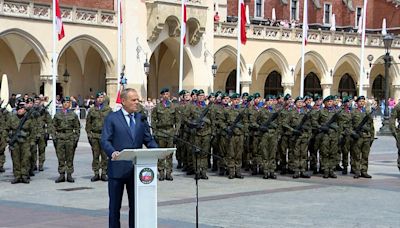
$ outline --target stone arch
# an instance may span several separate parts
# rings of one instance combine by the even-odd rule
[[[339,85],[341,80],[344,75],[346,75],[350,76],[353,81],[353,83],[354,81],[356,88],[359,83],[359,79],[360,71],[359,72],[360,61],[358,57],[353,53],[347,53],[339,58],[339,59],[335,66],[332,70],[332,83],[333,81],[332,89],[332,93],[335,94],[339,92]]]
[[[40,60],[40,64],[41,68],[43,68],[45,63],[48,58],[47,57],[47,52],[46,50],[39,40],[29,33],[23,30],[17,28],[13,28],[0,32],[0,37],[1,39],[3,36],[3,40],[6,40],[5,37],[14,35],[28,43],[28,44],[33,50]],[[20,64],[25,57],[30,51],[30,48],[28,51],[28,49],[21,53],[20,52],[20,56],[17,56],[15,52],[14,53],[15,60],[17,65],[17,68],[20,69]],[[10,43],[12,42],[5,41],[6,43],[10,48],[12,50],[14,45]],[[14,44],[18,46],[20,45],[18,44]]]
[[[229,75],[232,71],[233,70],[237,68],[236,65],[237,52],[236,48],[233,47],[229,45],[226,45],[217,50],[214,55],[215,57],[216,64],[218,65],[217,73],[214,79],[214,91],[220,90],[223,91],[225,90],[225,82],[226,82]],[[242,81],[248,77],[247,75],[246,64],[245,60],[241,54],[240,58],[240,62],[241,78]]]
[[[269,48],[271,49],[264,50],[256,59],[254,63],[253,70],[252,79],[254,80],[258,80],[258,76],[257,73],[260,69],[261,68],[263,63],[265,63],[268,59],[272,59],[276,64],[281,72],[280,72],[282,76],[284,72],[284,71],[289,68],[289,65],[286,59],[283,54],[276,49],[274,48]]]

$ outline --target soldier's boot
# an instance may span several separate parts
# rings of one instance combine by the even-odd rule
[[[228,171],[229,175],[228,173],[228,178],[230,179],[234,179],[235,177],[235,173],[234,168],[229,168]]]
[[[276,179],[276,173],[274,172],[270,172],[269,174],[269,178],[274,179]]]
[[[329,178],[329,170],[324,170],[323,178]]]
[[[30,181],[27,176],[23,176],[21,179],[21,183],[28,184],[30,183]]]
[[[100,178],[99,174],[95,174],[91,179],[91,182],[95,182],[100,180]]]
[[[182,172],[186,172],[187,170],[187,166],[183,164],[182,167]]]
[[[211,161],[211,157],[209,155],[208,160],[208,168],[211,168],[212,166]]]
[[[11,184],[14,184],[21,183],[21,179],[16,177],[11,181]]]
[[[1,165],[0,169],[0,173],[6,172],[5,171],[4,166],[3,168]]]
[[[236,168],[235,177],[236,178],[243,179],[244,177],[241,173],[241,168]]]
[[[352,169],[351,167],[350,174],[355,174],[354,169],[353,171],[353,167]]]
[[[359,171],[355,171],[354,173],[354,177],[353,175],[354,179],[357,179],[361,177],[361,173]]]
[[[293,178],[296,179],[300,177],[300,173],[301,172],[297,171],[295,172],[294,173]]]
[[[75,181],[73,177],[72,179],[72,174],[70,173],[68,173],[67,176],[67,182],[74,183]]]
[[[188,170],[186,174],[188,175],[192,175],[196,173],[195,172],[192,168],[191,170]]]
[[[281,175],[285,175],[287,172],[287,171],[286,167],[283,166],[281,170]]]
[[[265,173],[264,174],[263,179],[269,179],[270,175],[271,174],[267,172]]]
[[[103,173],[101,176],[101,180],[106,182],[107,180],[108,182],[108,176],[107,175]]]
[[[164,178],[168,181],[173,181],[173,177],[171,172],[167,172],[166,174],[166,178]]]
[[[200,178],[203,179],[207,180],[208,178],[207,173],[206,175],[206,170],[202,170],[201,173],[201,174]]]
[[[366,178],[371,178],[373,177],[366,172],[361,172],[361,177]]]
[[[301,172],[300,175],[301,178],[310,178],[310,175],[305,172]]]
[[[226,171],[224,167],[220,167],[219,170],[219,176],[224,176]]]
[[[33,169],[30,169],[29,172],[29,176],[35,176]]]
[[[343,169],[338,163],[335,168],[336,171],[343,171]]]
[[[181,169],[182,167],[182,162],[180,161],[178,161],[177,169]]]
[[[213,159],[212,170],[210,170],[214,172],[218,171],[218,167],[216,159]]]
[[[348,171],[347,166],[344,166],[342,172],[343,175],[347,175],[348,173]]]
[[[201,175],[199,171],[195,173],[194,179],[197,180],[201,179]]]
[[[253,165],[251,168],[251,175],[253,175],[253,176],[258,174],[257,166],[258,165],[254,164]]]
[[[337,176],[332,168],[329,172],[329,177],[333,178],[337,178]]]
[[[33,166],[33,171],[37,171],[38,169],[36,165]]]
[[[165,179],[165,175],[164,170],[159,170],[159,179],[158,177],[159,181],[164,181]]]
[[[44,171],[44,167],[42,163],[40,166],[39,164],[39,171]]]
[[[65,182],[65,174],[60,174],[60,175],[55,181],[55,183]]]
[[[315,174],[315,175],[319,173],[317,167],[313,167],[312,172],[313,170],[313,174]]]

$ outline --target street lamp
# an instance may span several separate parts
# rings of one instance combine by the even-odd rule
[[[216,75],[218,66],[217,65],[215,61],[215,56],[214,58],[214,62],[212,66],[211,67],[213,76],[215,77]]]
[[[379,131],[379,135],[391,135],[391,133],[389,125],[389,109],[388,105],[389,93],[389,82],[388,84],[389,76],[389,67],[390,69],[392,57],[390,55],[390,51],[393,40],[393,38],[391,35],[387,34],[388,35],[385,35],[383,39],[385,50],[384,62],[385,72],[385,79],[384,83],[385,89],[385,104],[383,124]]]
[[[147,77],[148,75],[149,77],[150,69],[150,65],[147,58],[147,53],[146,55],[146,59],[144,65],[144,71]]]

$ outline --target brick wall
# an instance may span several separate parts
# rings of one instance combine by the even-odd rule
[[[59,0],[61,6],[74,6],[86,8],[100,9],[113,10],[114,10],[114,0]],[[34,2],[39,3],[44,3],[51,4],[52,2],[52,0],[34,0]]]

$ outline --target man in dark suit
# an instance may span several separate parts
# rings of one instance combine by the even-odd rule
[[[108,167],[108,174],[109,180],[108,184],[109,196],[109,228],[120,228],[120,211],[125,184],[127,189],[129,202],[129,227],[134,228],[134,171],[132,161],[128,161],[116,160],[123,149],[141,149],[145,144],[147,148],[157,148],[158,146],[151,134],[150,129],[145,117],[138,112],[139,102],[138,94],[135,89],[127,88],[122,91],[120,95],[122,104],[122,107],[119,111],[111,113],[106,117],[102,131],[101,141],[101,145],[103,149],[107,154],[109,158]]]

